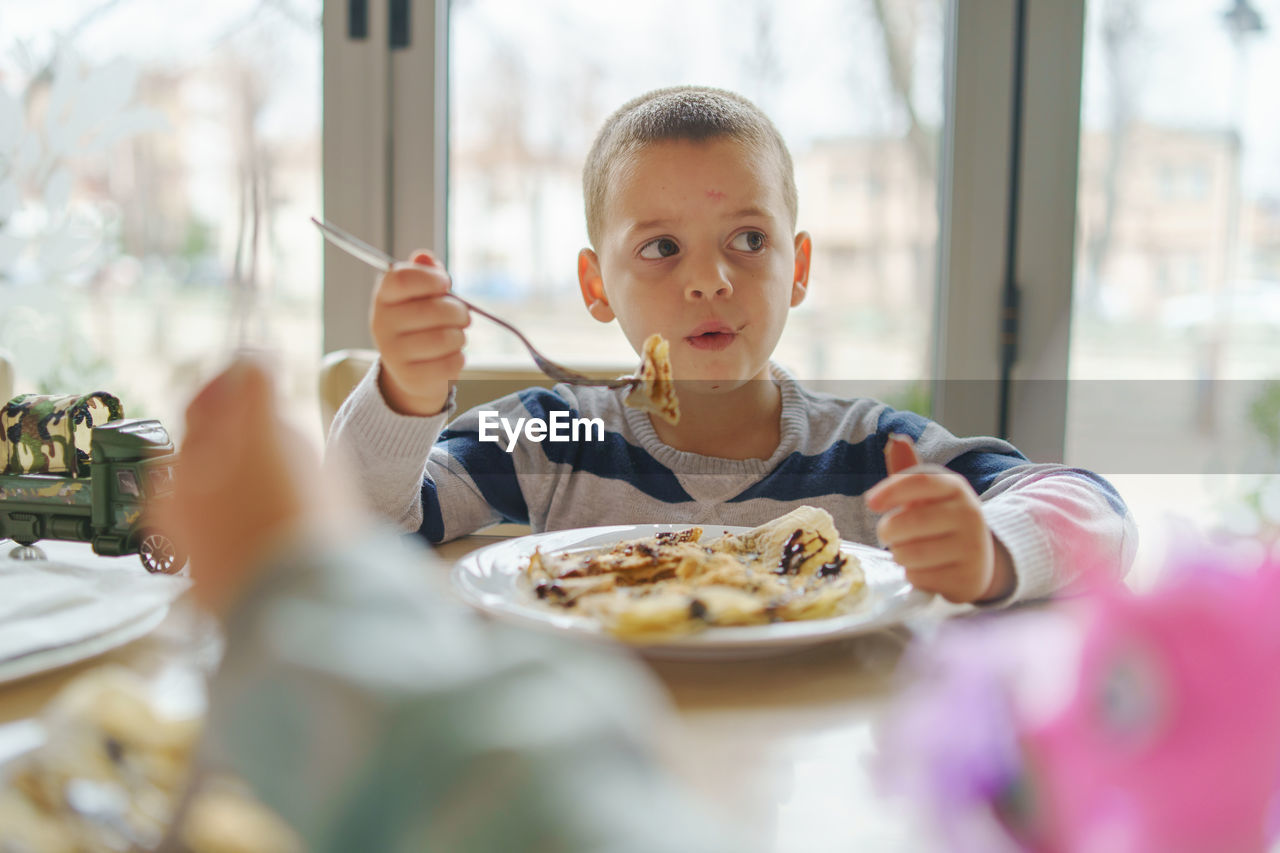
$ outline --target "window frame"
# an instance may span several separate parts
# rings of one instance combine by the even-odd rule
[[[322,19],[324,50],[322,144],[324,217],[402,258],[417,249],[430,250],[447,262],[446,215],[447,183],[447,0],[325,0]],[[324,244],[323,345],[325,352],[373,346],[368,324],[369,303],[377,273],[335,247]],[[403,45],[390,46],[393,6],[398,17],[407,16],[408,32]],[[351,16],[364,18],[365,36],[351,36]]]
[[[946,125],[941,155],[939,263],[932,364],[933,416],[957,434],[1003,434],[1036,460],[1061,461],[1065,444],[1067,356],[1071,316],[1085,0],[989,0],[978,4],[950,0],[947,6]],[[447,261],[448,0],[326,0],[324,11],[323,191],[325,216],[401,256],[428,247]],[[375,277],[359,262],[326,245],[324,269],[324,350],[371,346],[367,306]],[[1019,295],[1016,358],[1007,370],[1001,363],[1006,281],[1011,276]],[[410,36],[405,46],[389,47],[391,6],[408,15]],[[346,30],[353,5],[367,8],[367,37],[353,40]]]

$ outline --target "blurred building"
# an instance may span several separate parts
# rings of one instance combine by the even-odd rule
[[[1170,300],[1190,294],[1215,294],[1225,281],[1272,281],[1280,292],[1280,200],[1260,200],[1238,184],[1241,149],[1234,133],[1134,124],[1123,136],[1087,131],[1081,145],[1077,223],[1077,297],[1084,312],[1104,321],[1160,322]],[[899,138],[822,139],[796,155],[801,224],[814,238],[813,300],[832,309],[842,306],[894,317],[909,307],[932,303],[938,232],[936,176],[923,173],[906,139]],[[498,298],[519,300],[562,287],[577,249],[585,243],[582,221],[579,158],[541,153],[454,149],[454,264],[470,273],[476,287]]]

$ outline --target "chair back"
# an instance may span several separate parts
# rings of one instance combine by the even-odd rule
[[[0,350],[0,404],[10,399],[15,395],[15,369],[12,361],[5,351]]]
[[[455,412],[459,413],[516,391],[535,386],[550,388],[556,383],[531,365],[515,367],[466,366],[455,388]],[[337,411],[348,396],[376,361],[378,352],[372,349],[342,349],[325,354],[319,376],[319,392],[323,427],[326,434]],[[624,374],[627,368],[577,367],[580,371],[588,375],[609,378]]]
[[[12,360],[5,351],[0,350],[0,406],[14,396],[15,386],[15,372]],[[7,437],[6,430],[0,427],[0,471],[7,465],[11,451]]]

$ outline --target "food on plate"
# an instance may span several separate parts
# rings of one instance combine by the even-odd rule
[[[741,533],[725,535],[704,543],[699,526],[616,543],[606,548],[545,554],[535,549],[525,570],[534,596],[546,605],[595,619],[607,630],[623,639],[642,640],[695,632],[711,626],[736,626],[830,617],[851,609],[865,585],[863,573],[856,557],[841,552],[839,536],[829,512],[804,505],[775,520]]]
[[[669,353],[670,343],[656,333],[648,337],[643,345],[642,362],[637,375],[640,380],[638,384],[630,390],[624,400],[625,405],[654,413],[672,425],[679,424],[680,410],[673,380]]]
[[[45,734],[39,746],[0,769],[0,850],[102,852],[106,851],[155,849],[168,837],[168,849],[190,853],[291,853],[304,849],[295,833],[249,794],[238,780],[224,774],[204,774],[199,789],[186,805],[182,825],[167,837],[189,779],[193,754],[202,725],[199,715],[168,715],[158,711],[143,680],[121,667],[105,666],[78,676],[54,699],[38,721]]]

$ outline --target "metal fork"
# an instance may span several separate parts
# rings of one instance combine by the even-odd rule
[[[450,295],[476,313],[498,324],[518,337],[528,351],[538,368],[549,377],[560,382],[574,385],[599,386],[612,389],[634,386],[641,381],[639,376],[628,376],[611,379],[594,378],[569,369],[545,357],[526,337],[521,331],[508,322],[490,313],[451,291]],[[390,271],[398,261],[392,256],[326,221],[320,220],[313,216],[311,220],[321,231],[327,240],[354,257],[384,272]]]

